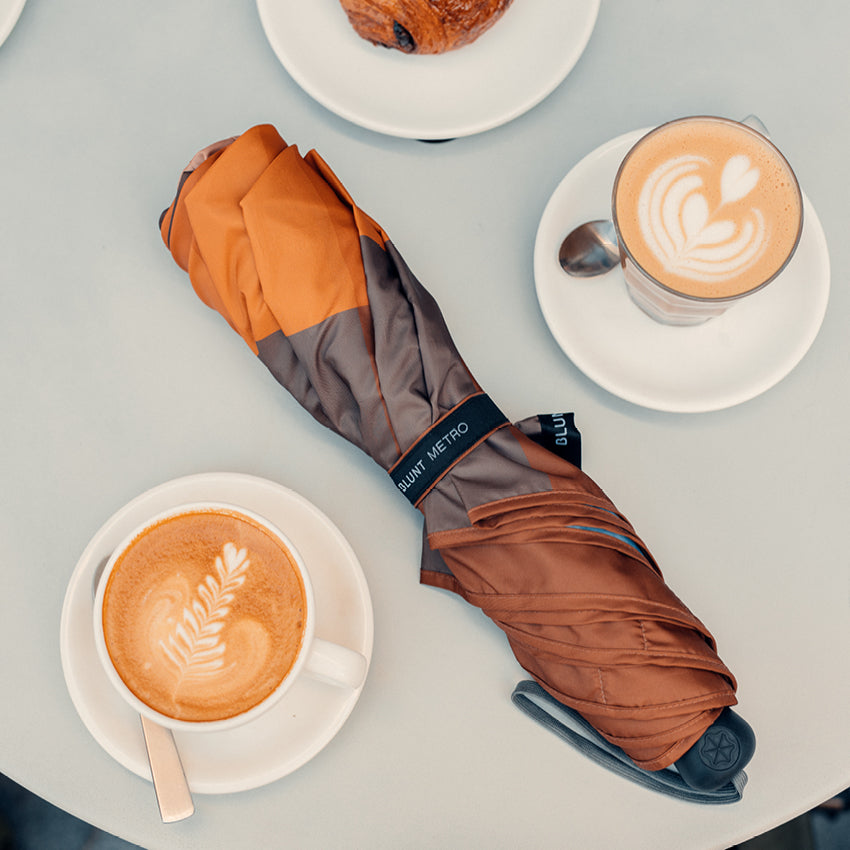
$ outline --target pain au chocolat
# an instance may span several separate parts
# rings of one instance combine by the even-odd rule
[[[493,25],[511,4],[512,0],[340,0],[354,30],[363,38],[375,44],[409,53],[426,54],[442,53],[459,48],[472,42]]]

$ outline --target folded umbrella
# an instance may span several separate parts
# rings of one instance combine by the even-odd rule
[[[339,180],[314,150],[303,156],[269,125],[262,125],[199,152],[182,175],[176,197],[160,219],[161,237],[203,301],[222,315],[284,387],[321,423],[354,443],[388,471],[396,486],[425,516],[421,582],[454,591],[503,628],[517,661],[533,678],[514,693],[515,703],[571,741],[570,716],[601,761],[616,760],[623,774],[645,778],[647,770],[669,773],[680,796],[716,803],[740,798],[739,772],[753,751],[749,728],[727,708],[736,703],[734,677],[717,655],[713,636],[668,587],[648,549],[606,495],[577,465],[577,436],[570,415],[537,416],[512,425],[476,382],[456,349],[436,302],[416,279],[383,229],[357,206]]]

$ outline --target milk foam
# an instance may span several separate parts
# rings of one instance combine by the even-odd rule
[[[724,206],[747,196],[759,182],[760,172],[745,154],[729,157],[723,167],[720,180],[720,205],[711,210],[705,195],[701,191],[708,177],[702,173],[712,163],[702,156],[686,155],[669,159],[652,172],[641,190],[637,208],[640,227],[647,245],[668,271],[694,280],[709,281],[740,273],[756,262],[766,248],[768,233],[764,213],[755,205],[733,218],[723,217]]]

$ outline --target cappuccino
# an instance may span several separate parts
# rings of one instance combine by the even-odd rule
[[[671,122],[648,133],[631,150],[620,167],[613,193],[613,213],[620,241],[626,275],[629,283],[629,263],[672,293],[691,299],[723,300],[737,298],[760,287],[777,275],[794,253],[802,228],[802,197],[793,172],[782,154],[762,135],[737,122],[713,117],[694,117]]]
[[[118,675],[137,698],[158,713],[177,720],[196,722],[219,721],[245,713],[267,699],[283,682],[301,652],[307,621],[307,594],[296,559],[283,541],[255,518],[224,506],[198,507],[165,517],[143,528],[117,556],[103,592],[102,621],[106,649]]]

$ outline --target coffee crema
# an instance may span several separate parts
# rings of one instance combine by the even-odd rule
[[[140,700],[163,715],[183,721],[215,721],[240,715],[262,702],[279,686],[293,665],[301,648],[306,624],[306,593],[300,573],[287,546],[261,524],[244,514],[221,508],[202,508],[168,517],[139,533],[117,559],[104,592],[103,623],[106,648],[121,679]]]
[[[779,272],[795,249],[801,229],[802,199],[793,171],[779,151],[760,134],[739,123],[722,119],[700,117],[670,122],[649,133],[634,146],[622,164],[614,189],[614,217],[627,253],[642,269],[669,289],[699,298],[730,298],[761,286]]]

